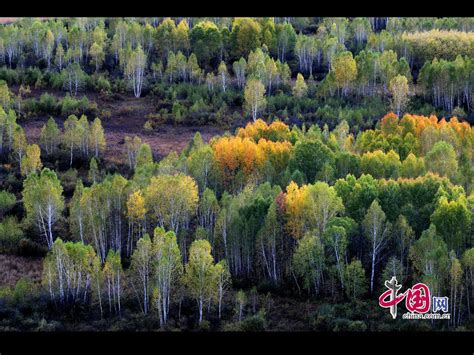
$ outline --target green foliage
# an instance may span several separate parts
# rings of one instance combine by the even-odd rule
[[[24,235],[23,231],[18,223],[17,218],[13,216],[9,216],[4,218],[0,224],[0,250],[4,253],[14,253],[18,252],[20,242]]]
[[[333,152],[319,140],[313,140],[305,139],[297,142],[294,149],[294,153],[290,161],[289,165],[292,170],[298,170],[305,174],[306,180],[311,183],[315,181],[317,174],[321,172],[325,163],[333,165],[335,160]]]
[[[0,217],[2,217],[12,209],[16,203],[16,199],[15,195],[6,191],[1,190],[0,193]]]

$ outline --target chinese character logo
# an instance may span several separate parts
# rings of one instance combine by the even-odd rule
[[[397,304],[405,298],[405,305],[408,311],[422,314],[429,311],[431,304],[431,300],[429,288],[424,283],[417,283],[411,288],[407,289],[404,293],[398,294],[398,291],[401,289],[402,285],[398,283],[396,278],[394,275],[390,281],[385,281],[385,285],[388,289],[379,298],[379,305],[384,308],[390,308],[390,312],[394,320],[397,316]]]
[[[433,299],[433,312],[436,312],[441,311],[445,313],[448,312],[448,297],[438,297],[434,296]]]

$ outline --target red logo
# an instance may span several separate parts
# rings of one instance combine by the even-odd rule
[[[397,304],[405,298],[405,305],[408,311],[419,313],[425,313],[429,311],[431,304],[431,300],[429,288],[424,283],[417,283],[411,288],[407,289],[404,293],[398,294],[398,292],[403,285],[398,284],[395,276],[394,275],[390,281],[385,281],[385,285],[388,289],[379,298],[379,305],[384,308],[390,308],[390,313],[395,320],[397,313]]]

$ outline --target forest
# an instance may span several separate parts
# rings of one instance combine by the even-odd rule
[[[474,18],[332,17],[234,18],[212,17],[82,18],[10,18],[0,23],[0,332],[15,331],[273,331],[473,331],[474,293]],[[402,319],[406,302],[399,303],[397,319],[379,305],[379,296],[387,290],[386,281],[395,276],[404,291],[418,283],[425,283],[434,297],[448,297],[449,319]]]

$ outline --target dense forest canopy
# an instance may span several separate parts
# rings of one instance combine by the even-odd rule
[[[0,26],[0,259],[4,266],[17,260],[40,270],[38,274],[8,279],[5,271],[0,279],[0,330],[70,330],[72,322],[88,330],[173,329],[251,330],[409,330],[472,330],[471,306],[473,302],[474,132],[469,119],[473,113],[474,67],[474,18],[165,18],[25,18]],[[394,320],[377,302],[392,275],[406,288],[423,281],[435,296],[449,296],[450,320]],[[192,128],[193,138],[165,152],[157,140],[171,129],[180,131]]]

